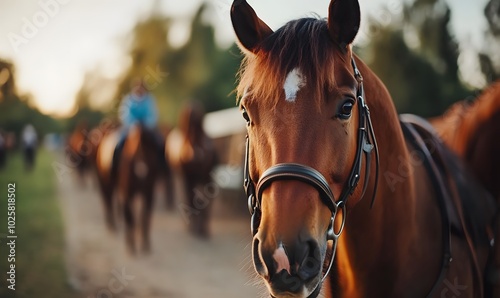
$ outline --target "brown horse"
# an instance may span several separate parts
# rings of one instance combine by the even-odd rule
[[[443,116],[432,119],[431,122],[444,142],[459,156],[464,159],[476,177],[497,200],[500,204],[500,172],[498,168],[500,165],[500,138],[500,81],[489,88],[473,102],[466,101],[458,102],[448,109]]]
[[[105,120],[99,126],[91,130],[86,136],[85,147],[89,147],[93,149],[85,149],[85,153],[89,150],[90,154],[82,154],[78,156],[77,160],[83,159],[87,159],[90,166],[95,169],[97,180],[101,193],[107,227],[112,231],[116,230],[115,210],[119,209],[116,203],[115,195],[118,182],[118,175],[112,175],[113,161],[113,156],[120,137],[120,131],[115,123]],[[166,208],[173,209],[173,204],[172,200],[173,196],[173,184],[170,166],[164,163],[159,172],[159,175],[164,175],[157,178],[163,179],[165,183]],[[168,129],[164,126],[162,133],[167,134]]]
[[[149,253],[151,249],[150,232],[150,227],[153,203],[153,198],[156,181],[161,174],[167,168],[164,156],[160,151],[159,144],[164,143],[158,141],[156,133],[145,128],[141,125],[135,125],[130,130],[126,138],[121,156],[118,170],[117,185],[121,204],[124,214],[126,238],[127,249],[131,254],[135,254],[138,248],[136,239],[137,229],[139,229],[142,242],[142,250]],[[134,216],[134,200],[137,196],[142,201],[142,211],[139,217]]]
[[[360,9],[357,0],[331,0],[327,21],[308,18],[292,21],[275,32],[260,19],[245,0],[236,0],[231,9],[233,26],[245,56],[241,71],[238,91],[242,113],[248,125],[247,160],[245,183],[252,215],[253,247],[253,261],[256,271],[263,279],[272,297],[317,297],[323,285],[325,297],[446,297],[450,296],[479,297],[483,295],[483,273],[490,250],[486,230],[493,215],[487,207],[487,196],[479,195],[457,203],[458,198],[445,193],[455,193],[459,184],[475,195],[475,189],[468,185],[465,178],[446,187],[439,187],[464,175],[459,165],[430,134],[426,135],[436,143],[432,152],[417,135],[415,127],[400,123],[389,93],[381,81],[352,51],[351,44],[359,29]],[[474,238],[465,222],[464,205],[475,209],[472,224],[482,234]],[[382,179],[377,183],[378,172]]]
[[[95,146],[91,143],[88,137],[88,133],[89,133],[87,124],[84,122],[80,122],[75,129],[70,135],[68,139],[67,148],[67,152],[74,160],[78,175],[82,184],[84,181],[84,176],[86,171],[90,168],[93,151],[95,150]]]
[[[493,196],[500,207],[500,154],[500,111],[500,81],[490,87],[473,102],[467,101],[458,102],[448,109],[443,116],[432,119],[431,122],[443,140],[458,156],[464,160],[475,177]],[[500,241],[495,243],[494,267],[490,269],[489,279],[495,286],[495,297],[500,297]],[[495,237],[500,239],[500,218],[497,218]]]
[[[100,125],[99,127],[92,130],[91,135],[95,136],[99,140],[95,145],[95,155],[91,159],[94,166],[101,195],[104,209],[105,218],[107,226],[110,231],[116,231],[117,227],[115,217],[115,201],[114,196],[117,183],[117,177],[112,175],[112,164],[114,151],[120,136],[120,132],[114,126]]]
[[[206,134],[203,128],[204,111],[202,107],[199,103],[192,102],[182,110],[179,122],[179,130],[180,132],[178,154],[175,158],[171,158],[173,162],[182,174],[185,189],[186,203],[179,205],[179,209],[188,223],[189,230],[193,235],[204,238],[209,237],[209,220],[210,212],[215,190],[212,183],[211,172],[217,163],[218,158],[216,152],[215,147],[212,141]]]
[[[102,200],[107,227],[112,231],[116,231],[116,223],[114,217],[113,202],[113,197],[116,184],[116,178],[111,175],[111,165],[114,149],[118,141],[119,135],[117,128],[117,124],[107,118],[96,127],[88,131],[88,125],[84,122],[80,122],[69,138],[67,144],[66,153],[71,161],[74,168],[76,168],[81,183],[85,182],[83,178],[86,171],[92,170],[96,175],[99,188],[101,192]]]

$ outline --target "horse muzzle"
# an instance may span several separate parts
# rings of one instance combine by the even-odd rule
[[[320,246],[316,240],[311,238],[304,241],[297,240],[292,243],[269,244],[259,239],[260,233],[258,232],[253,241],[253,261],[257,272],[263,278],[271,296],[276,298],[289,297],[303,298],[310,297],[316,297],[319,293],[322,281],[324,263],[326,252],[326,241]]]

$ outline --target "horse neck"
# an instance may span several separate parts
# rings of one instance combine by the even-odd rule
[[[148,133],[142,127],[138,127],[132,129],[126,139],[124,151],[130,160],[141,159],[145,159],[148,157],[149,153],[147,149],[149,147],[148,137],[144,134]]]
[[[498,109],[486,119],[476,124],[475,128],[470,133],[470,137],[467,141],[464,151],[463,157],[474,175],[485,188],[494,196],[498,203],[500,203],[500,186],[497,181],[500,181],[500,173],[497,168],[500,163],[500,157],[498,153],[500,150],[500,141],[498,138],[498,134],[500,127],[500,109]]]
[[[157,147],[158,145],[155,140],[154,137],[153,132],[142,128],[141,131],[140,140],[138,148],[138,152],[142,157],[144,159],[150,163],[152,164],[157,163],[158,159],[157,160],[158,152]]]
[[[466,154],[471,148],[475,146],[473,140],[481,131],[487,123],[494,121],[500,112],[500,82],[495,84],[487,90],[470,106],[466,101],[457,103],[456,105],[461,105],[457,108],[453,107],[451,112],[446,112],[445,115],[436,121],[439,126],[438,130],[442,138],[451,148],[455,153],[464,158],[467,158]]]
[[[400,247],[393,247],[405,240],[414,227],[411,222],[417,211],[417,202],[416,189],[421,185],[415,184],[415,175],[423,173],[415,173],[410,161],[410,155],[401,130],[397,113],[387,89],[371,70],[358,59],[357,63],[364,78],[364,84],[366,100],[369,107],[380,154],[380,162],[378,188],[373,208],[369,209],[374,188],[375,166],[374,162],[372,165],[369,185],[363,199],[348,213],[345,230],[339,240],[337,250],[335,274],[330,276],[330,284],[346,297],[374,296],[378,293],[367,293],[369,287],[380,274],[380,270],[384,271],[383,278],[392,278],[397,279],[401,266],[407,265],[396,254],[408,253]],[[397,180],[392,184],[388,184],[388,177],[394,176]],[[359,186],[354,195],[360,194]],[[432,193],[427,196],[432,198]]]
[[[465,153],[467,144],[473,130],[476,125],[474,122],[478,110],[477,107],[468,107],[466,101],[457,103],[441,117],[433,121],[433,124],[436,128],[441,139],[457,154],[463,157]]]
[[[190,126],[189,130],[188,131],[185,136],[185,141],[187,145],[194,149],[195,148],[201,148],[205,149],[204,147],[207,137],[205,133],[201,127],[194,126]]]

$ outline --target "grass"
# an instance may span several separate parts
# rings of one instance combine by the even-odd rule
[[[12,153],[8,156],[7,167],[0,172],[0,297],[71,297],[75,296],[66,283],[66,274],[64,260],[64,234],[62,217],[57,196],[56,181],[55,173],[51,165],[54,155],[42,149],[38,154],[35,169],[31,172],[25,171],[21,154]],[[7,231],[7,183],[16,183],[16,233],[18,237],[16,241],[16,292],[7,289],[7,273],[9,264],[7,260],[8,251],[6,235]]]

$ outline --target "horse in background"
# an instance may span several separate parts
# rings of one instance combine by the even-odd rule
[[[132,127],[127,135],[121,155],[118,167],[117,188],[120,205],[123,211],[124,217],[127,249],[131,254],[135,254],[139,248],[137,240],[137,236],[138,228],[142,243],[141,247],[144,252],[151,252],[150,229],[151,219],[155,186],[158,178],[162,173],[169,172],[169,167],[164,159],[163,148],[159,148],[159,144],[158,137],[156,133],[147,129],[140,124]],[[141,213],[136,217],[134,214],[134,198],[140,198],[142,207]],[[160,143],[165,144],[164,140]]]
[[[172,130],[172,128],[168,125],[160,125],[158,128],[160,134],[164,141],[164,151],[162,155],[162,159],[163,157],[165,162],[164,171],[160,171],[160,178],[159,176],[160,181],[164,183],[165,201],[165,205],[168,211],[172,211],[175,209],[174,182],[173,171],[171,166],[169,162],[168,153],[169,150],[167,146],[167,139]]]
[[[101,195],[105,218],[106,224],[109,230],[113,232],[117,230],[117,225],[115,217],[115,212],[116,202],[114,198],[117,181],[116,175],[112,175],[112,167],[113,155],[120,136],[120,132],[115,125],[101,125],[98,127],[93,129],[90,134],[96,136],[98,140],[95,144],[95,152],[90,159],[95,171]]]
[[[87,134],[85,134],[85,142],[79,148],[80,155],[77,156],[76,160],[84,159],[88,166],[94,170],[101,195],[106,224],[108,228],[111,232],[115,232],[117,228],[117,222],[116,215],[122,211],[118,201],[116,197],[118,180],[118,174],[112,175],[113,165],[113,156],[117,145],[119,141],[121,132],[119,126],[110,120],[104,120]],[[159,173],[162,180],[165,184],[166,204],[169,209],[173,208],[172,198],[173,184],[170,167],[167,164]],[[166,136],[169,130],[168,127],[161,127],[162,136]],[[83,150],[82,146],[87,148]]]
[[[500,82],[496,82],[488,88],[474,101],[465,100],[454,104],[441,116],[429,120],[437,132],[450,149],[460,157],[467,165],[469,169],[475,177],[495,198],[497,206],[497,213],[500,205],[500,93]],[[493,285],[494,297],[500,297],[500,219],[498,213],[495,225],[495,235],[496,241],[494,246],[493,267],[489,269],[488,280]]]
[[[460,176],[462,172],[461,165],[441,143],[435,140],[436,148],[431,152],[425,141],[431,134],[413,124],[400,121],[389,93],[378,77],[352,51],[352,43],[360,27],[360,8],[357,0],[331,0],[327,20],[308,18],[291,21],[275,32],[260,18],[246,0],[236,0],[231,7],[231,19],[241,49],[245,56],[240,72],[238,91],[242,116],[246,120],[248,132],[245,177],[245,184],[252,215],[252,259],[256,271],[264,282],[272,297],[318,298],[322,289],[324,297],[436,297],[451,294],[450,284],[460,285],[458,296],[483,297],[484,270],[489,256],[489,240],[486,232],[493,216],[488,196],[476,196],[476,187]],[[465,206],[472,206],[476,211],[470,222],[480,233],[474,236],[465,220],[469,211]],[[468,198],[460,198],[456,195],[460,186],[467,189]]]
[[[92,162],[93,156],[95,153],[95,148],[97,144],[93,144],[89,137],[89,128],[86,121],[80,121],[76,127],[70,135],[67,142],[67,153],[75,160],[77,173],[82,185],[84,183],[85,173],[90,169]]]
[[[496,82],[480,95],[477,99],[472,102],[467,100],[456,103],[447,110],[442,116],[431,119],[430,121],[442,139],[455,153],[465,161],[475,176],[490,193],[496,198],[500,205],[500,153],[500,110],[500,82]]]
[[[209,224],[213,194],[211,173],[218,161],[215,145],[205,132],[203,128],[204,110],[200,103],[196,102],[192,102],[184,107],[180,115],[178,129],[175,136],[169,135],[169,141],[176,139],[170,154],[169,159],[174,167],[180,172],[183,180],[186,200],[185,204],[179,204],[179,209],[188,223],[188,231],[199,238],[208,238],[210,233]]]

